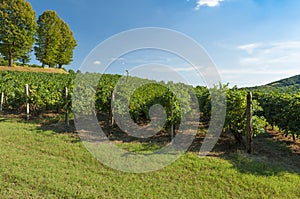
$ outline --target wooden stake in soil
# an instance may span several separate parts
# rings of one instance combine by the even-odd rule
[[[174,134],[174,127],[173,114],[173,108],[172,106],[171,115],[172,120],[171,125],[171,144],[173,142]]]
[[[4,110],[3,109],[4,93],[2,91],[1,93],[1,98],[0,107],[0,111]]]
[[[65,87],[65,104],[66,108],[65,119],[65,123],[68,128],[69,126],[69,114],[68,99],[68,89],[69,88]]]
[[[26,86],[26,117],[28,121],[29,119],[29,113],[30,115],[29,108],[29,87],[27,83]]]
[[[112,111],[111,120],[111,124],[113,128],[114,125],[114,119],[113,115],[114,113],[114,109],[112,105],[112,108],[111,113]],[[112,99],[111,103],[113,106],[115,99],[115,95],[113,90],[112,93]]]
[[[247,119],[246,130],[246,149],[247,153],[251,154],[253,151],[253,133],[252,116],[252,93],[250,92],[248,92],[247,99],[247,108],[246,115]]]

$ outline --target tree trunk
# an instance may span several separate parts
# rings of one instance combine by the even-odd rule
[[[253,134],[252,117],[252,93],[250,92],[248,92],[247,99],[247,110],[246,114],[247,116],[246,133],[246,149],[247,153],[252,154],[253,150]]]
[[[9,66],[12,67],[14,63],[13,62],[13,54],[10,53],[9,58]]]
[[[62,68],[62,64],[58,64],[58,68],[61,69]]]
[[[42,68],[45,68],[45,64],[46,63],[42,62]]]

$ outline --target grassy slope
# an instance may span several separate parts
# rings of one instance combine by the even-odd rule
[[[227,160],[219,158],[199,158],[196,154],[188,153],[170,166],[160,171],[144,174],[136,174],[124,173],[107,168],[93,158],[78,139],[66,134],[57,134],[51,131],[42,131],[37,124],[30,124],[11,119],[0,119],[0,195],[14,198],[27,198],[31,197],[38,198],[52,197],[57,198],[69,197],[92,198],[179,198],[268,198],[295,198],[300,197],[300,192],[299,188],[300,178],[297,173],[290,173],[282,168],[257,162],[241,156],[234,156]],[[131,145],[135,148],[140,148],[140,146]]]
[[[13,71],[30,72],[37,72],[54,73],[61,73],[63,74],[68,73],[66,71],[62,69],[50,68],[43,68],[45,69],[41,68],[30,67],[16,66],[12,67],[4,66],[0,66],[0,71]]]

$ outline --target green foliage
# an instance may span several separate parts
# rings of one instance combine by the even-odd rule
[[[64,91],[67,86],[71,91],[72,87],[72,78],[70,75],[62,74],[40,73],[19,72],[5,71],[0,73],[0,91],[5,93],[4,109],[17,110],[24,108],[25,103],[26,99],[25,88],[25,84],[29,84],[30,94],[29,101],[32,111],[37,114],[47,110],[59,110],[65,107]]]
[[[0,53],[0,66],[4,66],[8,65],[8,61],[4,59],[4,58]]]
[[[47,66],[52,67],[56,65],[60,68],[64,65],[68,64],[72,61],[73,55],[73,51],[77,44],[72,32],[67,24],[61,19],[59,17],[55,11],[48,10],[44,12],[39,18],[37,22],[38,28],[36,36],[37,40],[35,48],[35,54],[38,61],[42,62],[43,68],[46,64]]]
[[[253,130],[254,136],[258,136],[257,135],[265,133],[265,127],[266,127],[268,123],[266,119],[267,118],[262,117],[264,116],[259,116],[255,115],[252,117],[253,125]]]
[[[244,90],[239,90],[235,87],[231,89],[230,89],[226,86],[225,85],[226,94],[227,110],[224,128],[227,130],[231,131],[234,133],[240,133],[245,134],[246,120],[246,114],[247,101],[246,96],[247,98],[247,92]]]
[[[119,75],[101,75],[93,73],[78,73],[76,80],[75,92],[79,94],[74,96],[73,107],[76,113],[80,113],[82,115],[88,115],[93,111],[91,106],[95,101],[95,108],[97,112],[101,112],[109,114],[112,114],[111,106],[113,91],[114,91],[115,100],[113,102],[115,106],[115,112],[121,117],[129,113],[131,117],[135,122],[145,122],[149,121],[150,117],[149,113],[150,109],[153,105],[159,104],[163,106],[167,114],[167,127],[169,127],[171,123],[178,124],[181,120],[182,115],[192,111],[190,104],[191,100],[189,96],[192,89],[192,87],[180,83],[176,84],[170,82],[167,84],[160,82],[161,83],[151,80],[142,79],[135,77],[123,77]],[[118,85],[116,84],[120,81]]]
[[[60,19],[55,11],[46,11],[40,16],[39,17],[37,23],[38,26],[36,38],[36,46],[34,47],[36,58],[42,63],[43,67],[44,65],[53,66],[57,63],[56,58],[56,56],[59,52],[58,47],[59,49],[59,44],[61,40],[60,29]]]
[[[211,93],[217,93],[217,91],[226,93],[226,116],[225,120],[224,129],[227,132],[231,132],[231,133],[244,135],[246,127],[246,118],[247,96],[247,91],[243,89],[239,89],[236,87],[229,89],[227,85],[220,85],[219,87],[211,88],[213,89],[208,89],[204,87],[199,86],[195,88],[195,92],[199,102],[200,110],[203,113],[202,120],[209,121],[211,116]],[[257,100],[253,100],[253,130],[255,135],[265,132],[264,129],[266,122],[263,116],[257,116],[260,111],[262,111],[262,108]]]
[[[267,120],[272,126],[278,126],[280,130],[284,131],[287,134],[291,134],[295,136],[299,136],[300,134],[300,93],[283,93],[278,90],[274,90],[271,92],[267,92],[256,90],[254,96],[260,103],[263,109],[260,111],[260,115],[264,116]]]
[[[191,104],[191,92],[193,90],[198,100],[201,116],[201,120],[208,122],[211,116],[211,94],[214,90],[199,86],[195,88],[179,83],[164,83],[132,77],[125,77],[118,75],[87,73],[53,74],[4,71],[0,73],[0,91],[5,93],[4,109],[19,110],[24,108],[25,100],[25,84],[29,84],[30,90],[30,99],[31,109],[37,114],[47,110],[61,110],[65,108],[65,87],[68,87],[69,93],[69,105],[73,104],[74,112],[89,114],[93,111],[111,114],[111,108],[112,94],[119,80],[125,81],[118,88],[115,97],[116,111],[121,116],[127,113],[128,109],[131,117],[136,122],[146,122],[150,120],[149,111],[151,106],[158,104],[163,106],[167,115],[167,128],[172,123],[176,125],[181,121],[183,115],[193,111]],[[264,128],[267,124],[276,125],[287,134],[300,135],[300,93],[282,93],[278,91],[267,92],[263,92],[256,90],[253,95],[253,112],[254,110],[253,122],[254,134],[256,135],[264,132]],[[225,121],[224,130],[230,132],[244,134],[245,132],[246,119],[245,115],[246,109],[246,100],[247,92],[246,90],[234,88],[230,89],[225,85],[215,89],[222,89],[226,94],[227,111]],[[73,96],[74,80],[76,75],[76,87],[78,96]],[[138,88],[133,93],[128,92],[134,88]],[[71,101],[72,95],[75,100]]]
[[[56,63],[57,63],[59,68],[63,67],[61,66],[63,65],[67,65],[72,61],[73,55],[73,51],[77,44],[76,40],[74,38],[73,34],[68,25],[64,21],[60,20],[59,22],[60,30],[60,41],[58,47],[58,52],[56,55]]]
[[[27,1],[23,0],[1,0],[0,3],[0,52],[9,63],[10,66],[13,66],[13,61],[16,59],[21,58],[25,56],[31,51],[34,40],[34,35],[36,30],[35,13],[32,9],[31,5]]]
[[[28,52],[22,55],[18,58],[18,61],[20,61],[22,66],[25,66],[26,63],[30,62],[30,53],[31,51]]]

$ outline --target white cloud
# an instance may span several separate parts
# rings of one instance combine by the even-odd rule
[[[95,65],[101,65],[101,61],[97,60],[92,63]]]
[[[284,42],[261,43],[259,44],[249,44],[241,46],[238,46],[238,49],[247,51],[249,55],[240,58],[240,64],[243,66],[249,66],[259,68],[268,68],[274,70],[281,68],[285,68],[287,70],[294,68],[299,68],[300,66],[300,41],[286,41]],[[299,70],[300,73],[300,68]]]
[[[252,54],[254,50],[261,46],[263,44],[259,43],[253,43],[249,44],[238,46],[238,49],[243,50],[245,50],[248,54]]]
[[[274,75],[272,74],[281,75],[287,75],[291,76],[296,74],[300,72],[300,70],[295,69],[283,70],[285,69],[277,70],[270,70],[262,69],[258,70],[244,69],[230,69],[226,70],[227,69],[223,70],[219,70],[219,73],[222,75]]]
[[[231,57],[229,61],[224,62],[220,61],[218,65],[220,74],[224,83],[229,82],[230,85],[247,86],[263,85],[275,81],[285,78],[300,74],[300,40],[288,40],[284,41],[258,42],[252,42],[241,45],[232,46],[225,45],[226,50],[230,53],[225,55]]]
[[[197,3],[196,7],[194,8],[197,10],[199,10],[201,6],[205,6],[212,7],[219,6],[220,4],[220,2],[224,1],[222,0],[198,0]]]
[[[300,71],[296,69],[291,69],[285,70],[287,69],[283,68],[276,70],[259,69],[255,70],[249,68],[247,69],[229,69],[219,70],[220,74],[221,75],[223,80],[224,80],[223,83],[230,83],[230,86],[238,85],[239,87],[264,85],[273,82],[289,77],[299,74]]]

